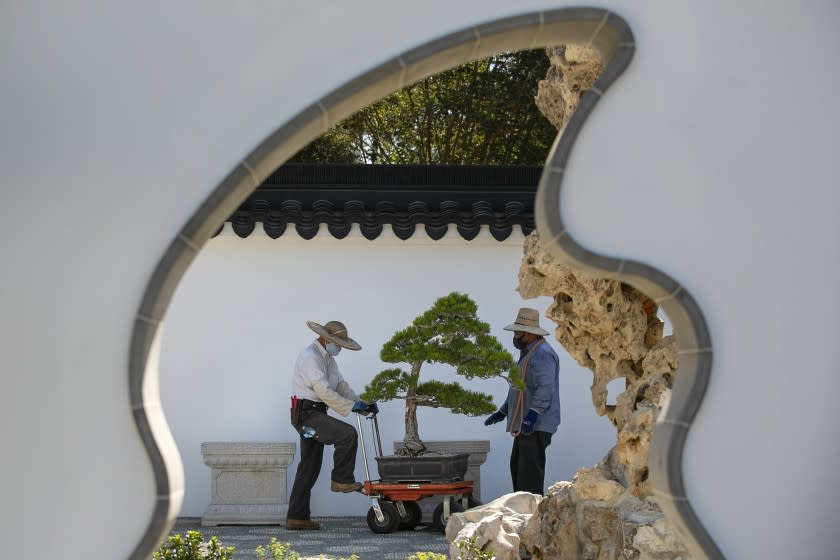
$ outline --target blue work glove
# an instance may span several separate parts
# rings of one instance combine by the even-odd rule
[[[485,426],[488,426],[499,422],[503,420],[506,416],[503,412],[497,411],[488,417],[484,422]]]
[[[521,433],[526,434],[531,434],[534,430],[534,426],[539,414],[536,410],[530,408],[523,420],[521,424]]]
[[[360,400],[355,402],[352,408],[352,412],[361,413],[366,413],[368,405],[363,401]]]
[[[366,411],[370,413],[377,414],[378,414],[379,410],[378,406],[376,402],[372,402],[367,404],[367,406]]]

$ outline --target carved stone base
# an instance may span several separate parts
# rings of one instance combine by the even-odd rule
[[[287,482],[287,468],[294,458],[296,443],[256,442],[204,442],[201,448],[204,463],[211,468],[211,501],[201,520],[202,527],[223,524],[280,524],[284,522],[288,507]]]
[[[422,440],[429,451],[440,453],[469,453],[468,465],[464,480],[472,480],[474,484],[474,491],[473,496],[476,500],[481,501],[481,484],[480,467],[486,461],[490,446],[489,440],[463,440],[459,441],[453,440],[440,441],[436,440],[431,441]],[[423,512],[423,520],[430,520],[433,510],[443,499],[438,496],[431,496],[418,502]],[[394,451],[402,446],[402,441],[394,441],[393,445]]]

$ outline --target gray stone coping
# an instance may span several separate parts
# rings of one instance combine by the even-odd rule
[[[296,450],[296,443],[255,442],[205,442],[200,445],[204,464],[211,467],[232,466],[287,466],[293,461]]]

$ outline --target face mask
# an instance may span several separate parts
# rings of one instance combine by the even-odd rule
[[[527,344],[522,336],[514,336],[513,340],[513,344],[515,348],[521,350],[525,348]]]
[[[327,342],[325,348],[329,355],[334,357],[338,355],[341,351],[341,347],[332,342]]]

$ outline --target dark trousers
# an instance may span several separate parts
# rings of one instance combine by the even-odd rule
[[[547,432],[537,431],[527,435],[521,434],[514,439],[510,460],[510,468],[513,487],[513,491],[525,491],[540,495],[544,494],[544,482],[546,457],[545,450],[550,445],[552,434]]]
[[[309,520],[311,515],[310,508],[311,491],[320,473],[322,464],[324,445],[334,445],[334,464],[331,477],[332,481],[350,484],[356,480],[354,474],[358,442],[356,429],[351,425],[330,416],[318,409],[302,410],[299,422],[301,426],[308,426],[315,429],[315,436],[311,438],[300,437],[300,446],[301,458],[296,473],[289,499],[287,518]]]

